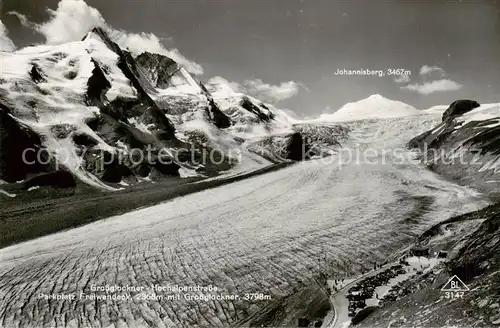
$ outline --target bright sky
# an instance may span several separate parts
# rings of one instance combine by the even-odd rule
[[[245,0],[189,0],[184,1],[86,0],[87,5],[97,9],[108,24],[115,28],[137,33],[142,32],[154,33],[167,48],[177,48],[181,54],[202,67],[204,73],[197,77],[205,81],[216,76],[220,76],[249,92],[278,103],[279,107],[292,109],[301,116],[315,116],[325,111],[334,111],[347,102],[359,100],[375,93],[411,104],[417,108],[426,108],[436,104],[447,104],[459,98],[471,98],[482,103],[500,101],[500,3],[491,0],[479,1],[394,1],[269,0],[265,1]],[[32,28],[21,26],[19,19],[8,12],[15,11],[26,16],[30,23],[44,23],[62,13],[50,14],[46,8],[57,10],[59,0],[3,0],[2,19],[11,40],[19,47],[35,42],[44,42],[46,38]],[[411,74],[408,79],[401,76],[397,84],[393,77],[335,75],[338,69],[368,69],[377,70],[402,69],[403,75]],[[46,33],[63,33],[68,30],[60,27]],[[72,9],[67,5],[64,10],[77,10],[85,17],[83,8]],[[72,17],[71,24],[79,24],[77,15]]]

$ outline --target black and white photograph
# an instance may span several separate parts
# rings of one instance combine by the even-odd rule
[[[320,327],[324,328],[417,327],[500,327],[500,0],[0,0],[0,328],[131,328]]]

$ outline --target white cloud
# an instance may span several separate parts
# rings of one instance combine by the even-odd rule
[[[404,89],[420,93],[420,94],[427,95],[435,92],[454,91],[461,89],[463,85],[449,79],[441,79],[439,80],[432,81],[421,83],[411,84],[401,87],[401,89]]]
[[[273,85],[265,83],[259,79],[255,79],[253,80],[248,80],[244,81],[243,85],[246,92],[264,100],[272,102],[278,102],[290,98],[294,96],[299,92],[299,88],[301,84],[294,81],[283,82],[278,85]]]
[[[445,73],[445,71],[441,68],[437,66],[435,66],[423,65],[420,70],[420,74],[421,76],[428,75],[435,72],[438,72],[444,75]]]
[[[157,36],[151,33],[139,33],[141,34],[120,32],[120,36],[115,40],[119,45],[133,53],[134,55],[138,55],[146,51],[149,52],[162,54],[174,60],[183,66],[189,72],[196,75],[203,75],[203,70],[202,66],[188,59],[180,53],[178,49],[166,49]]]
[[[2,21],[0,19],[0,51],[14,51],[16,47],[12,41],[8,36],[8,32]]]
[[[402,75],[395,77],[394,80],[395,83],[401,84],[410,82],[410,76],[408,75]]]
[[[191,73],[198,75],[203,74],[203,68],[198,64],[188,59],[180,53],[178,49],[166,49],[158,37],[151,33],[129,33],[112,29],[106,22],[98,10],[88,5],[82,0],[61,0],[56,10],[48,10],[50,17],[49,21],[39,24],[31,23],[24,15],[14,12],[8,13],[18,17],[20,21],[24,26],[32,28],[44,36],[47,44],[59,44],[72,41],[80,41],[93,27],[101,27],[117,38],[113,38],[120,46],[128,48],[135,56],[145,51],[162,54],[175,60],[186,68]]]
[[[223,77],[217,76],[208,80],[207,84],[215,87],[219,89],[226,87],[230,88],[234,92],[239,92],[248,94],[267,102],[275,103],[295,96],[299,92],[300,86],[307,90],[307,87],[300,83],[292,81],[283,82],[278,85],[272,85],[264,82],[260,79],[246,80],[241,84],[229,81]]]
[[[419,93],[423,95],[428,95],[437,92],[455,91],[461,89],[463,85],[448,78],[445,70],[437,66],[423,65],[420,69],[421,82],[417,83],[409,84],[400,87],[400,89]],[[403,83],[409,83],[409,78],[408,81],[404,81]]]
[[[80,40],[94,27],[107,27],[105,20],[97,9],[89,6],[82,0],[61,0],[56,10],[47,9],[51,19],[41,24],[37,25],[36,30],[44,36],[48,44],[58,44],[67,42]]]
[[[240,92],[241,90],[240,91],[241,86],[237,83],[235,82],[231,82],[224,78],[220,76],[217,76],[210,78],[207,82],[208,85],[220,88],[221,87],[226,87],[230,88],[233,92]]]

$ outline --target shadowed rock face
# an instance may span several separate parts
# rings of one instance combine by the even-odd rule
[[[266,114],[255,104],[247,97],[243,97],[242,101],[241,102],[241,106],[250,112],[258,116],[262,121],[267,122],[268,122],[274,118],[275,117],[271,114]],[[264,109],[267,109],[264,104]]]
[[[173,141],[177,141],[175,134],[175,127],[164,114],[163,110],[159,108],[158,104],[149,96],[146,90],[154,90],[153,86],[149,83],[147,78],[143,75],[130,53],[122,51],[120,47],[109,38],[105,31],[100,28],[96,28],[91,31],[98,35],[110,49],[114,51],[119,57],[118,66],[126,77],[130,80],[133,87],[137,90],[141,105],[144,112],[148,112],[159,124],[158,128],[162,130],[163,139],[169,139]]]
[[[500,133],[499,118],[495,117],[483,119],[479,116],[460,117],[479,106],[477,102],[469,100],[459,100],[452,103],[443,115],[443,121],[432,129],[421,134],[410,140],[407,147],[421,150],[421,157],[430,169],[449,178],[453,179],[462,184],[468,184],[480,190],[493,196],[497,196],[500,185],[499,172],[496,168],[496,164],[500,157]]]
[[[341,142],[346,139],[349,129],[340,125],[324,126],[316,126],[308,124],[298,124],[293,127],[294,131],[286,135],[276,136],[272,136],[260,140],[255,143],[247,145],[249,150],[256,153],[272,162],[277,163],[289,161],[302,161],[309,160],[315,157],[324,157],[332,154],[341,146]]]
[[[81,133],[77,133],[72,136],[72,138],[74,143],[79,146],[88,147],[92,147],[97,145],[98,144],[97,141],[88,135]]]
[[[156,87],[164,89],[172,86],[171,79],[174,74],[180,69],[180,66],[172,59],[162,55],[145,52],[136,58],[137,63],[142,67],[143,67],[148,74],[149,79],[154,83]]]
[[[122,179],[128,177],[133,176],[133,175],[132,171],[126,166],[115,162],[113,163],[108,165],[104,167],[104,169],[103,173],[101,177],[102,180],[111,183],[118,183],[122,181]]]
[[[41,71],[40,67],[36,64],[33,64],[32,68],[29,74],[32,80],[36,83],[44,82],[45,80],[45,79],[42,74]]]
[[[231,122],[229,118],[223,113],[212,98],[210,96],[209,101],[209,106],[207,107],[207,111],[213,122],[217,127],[222,129],[231,126]]]
[[[178,74],[182,67],[170,58],[163,55],[144,52],[135,59],[137,64],[136,71],[141,71],[157,88],[164,89],[175,85],[172,80],[176,74]],[[199,86],[207,98],[208,105],[205,109],[210,120],[219,128],[228,128],[231,124],[230,119],[221,111],[206,88],[200,81]],[[176,113],[173,108],[164,108],[170,114]]]
[[[48,169],[45,165],[41,164],[36,155],[38,150],[42,148],[41,144],[41,140],[39,136],[30,130],[22,126],[9,115],[9,109],[0,102],[0,179],[10,182],[14,182],[24,180],[28,174],[42,172]],[[33,151],[25,151],[29,149]],[[25,159],[23,161],[23,153]]]
[[[24,184],[24,188],[27,189],[38,186],[48,186],[58,188],[69,188],[76,187],[76,183],[74,178],[71,173],[64,171],[55,171],[57,172],[46,173],[39,175],[28,180]]]
[[[496,213],[490,218],[481,224],[478,230],[473,234],[469,236],[467,241],[456,257],[451,260],[448,266],[451,272],[464,281],[468,281],[488,270],[494,269],[500,267],[500,214]]]
[[[477,102],[472,100],[457,100],[452,103],[447,110],[443,113],[442,120],[444,122],[450,119],[455,117],[460,116],[480,106],[481,105]]]
[[[179,176],[179,172],[180,166],[174,163],[164,163],[159,162],[155,163],[154,168],[160,172],[162,174],[170,176]]]
[[[295,161],[301,161],[306,159],[307,149],[308,148],[302,136],[299,132],[295,132],[297,133],[292,134],[288,143],[287,148],[287,159],[289,159]]]
[[[97,62],[92,58],[92,63],[94,64],[94,68],[92,74],[87,83],[87,88],[86,101],[88,105],[94,105],[92,106],[102,107],[103,101],[105,97],[106,92],[111,88],[111,85]]]

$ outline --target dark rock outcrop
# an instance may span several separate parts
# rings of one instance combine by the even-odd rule
[[[222,129],[227,128],[231,126],[231,122],[229,118],[223,113],[212,98],[210,98],[209,101],[209,105],[207,109],[209,117],[218,128]]]
[[[281,300],[272,303],[262,311],[251,317],[250,321],[240,322],[236,326],[263,327],[311,327],[324,318],[331,309],[331,305],[329,301],[329,297],[325,287],[326,282],[318,281],[303,287],[299,287],[292,295]]]
[[[308,148],[301,134],[297,132],[293,134],[292,134],[289,141],[286,149],[287,155],[287,159],[295,161],[301,161],[307,159],[307,152]]]
[[[113,153],[106,151],[92,149],[88,149],[84,154],[84,165],[86,170],[106,183],[119,183],[124,180],[137,182],[136,176],[134,173],[134,166],[129,157],[119,153]]]
[[[0,103],[0,179],[10,182],[14,182],[24,180],[28,174],[44,172],[49,169],[46,163],[48,163],[48,153],[42,151],[42,140],[37,134],[27,127],[20,125],[9,113],[10,111],[8,107]]]
[[[471,127],[478,125],[485,125],[480,122],[472,122],[463,127],[452,119],[462,115],[480,106],[478,102],[470,100],[458,100],[453,102],[443,114],[442,117],[442,122],[438,126],[415,137],[409,141],[408,145],[410,148],[431,149],[436,149],[453,142],[464,139],[469,139],[468,135],[472,136],[474,133],[470,134]]]
[[[207,113],[212,121],[217,127],[222,129],[231,126],[231,121],[228,116],[223,113],[215,102],[212,96],[206,87],[203,83],[199,82],[199,85],[202,91],[203,91],[209,102],[209,105],[207,109]]]
[[[144,52],[136,58],[137,63],[145,70],[150,80],[153,82],[155,87],[163,89],[167,88],[172,85],[171,80],[172,76],[179,71],[180,67],[175,61],[168,57],[163,55]]]
[[[99,64],[93,59],[91,59],[94,65],[94,69],[92,71],[92,75],[89,79],[87,83],[87,87],[86,100],[87,105],[92,106],[102,107],[105,100],[105,95],[107,91],[111,88],[111,86]]]
[[[289,161],[302,161],[311,159],[315,157],[324,157],[331,156],[341,146],[341,142],[347,138],[349,129],[340,125],[316,126],[308,124],[298,124],[293,127],[295,132],[285,135],[268,137],[248,145],[248,150],[252,151],[274,163],[279,163]]]
[[[121,182],[123,178],[127,178],[128,177],[133,176],[133,174],[131,170],[126,166],[117,162],[114,162],[110,164],[105,166],[102,174],[101,177],[102,180],[109,183],[117,183]]]
[[[76,182],[72,174],[66,171],[59,170],[54,172],[47,173],[43,173],[39,175],[29,179],[24,182],[23,188],[28,189],[34,187],[43,187],[47,186],[57,188],[72,188],[76,187]]]
[[[115,98],[115,99],[108,103],[106,107],[101,109],[102,112],[116,119],[116,120],[127,121],[131,118],[137,118],[145,114],[145,109],[142,103],[140,98],[136,99],[130,98],[125,99],[120,97]]]
[[[408,143],[408,148],[417,148],[422,150],[437,149],[446,142],[448,138],[454,130],[455,124],[453,123],[442,123],[433,129],[425,132],[411,139]]]
[[[97,145],[98,143],[97,141],[90,136],[86,134],[81,133],[77,133],[72,136],[72,138],[74,143],[79,146],[88,147],[92,147]]]
[[[264,113],[260,107],[255,104],[247,97],[243,97],[243,98],[240,104],[243,108],[254,114],[258,116],[261,121],[267,122],[271,121],[274,117],[274,116],[270,111],[268,114]],[[262,107],[265,109],[268,107]]]
[[[443,114],[442,119],[443,122],[447,121],[455,117],[460,116],[478,107],[480,107],[480,105],[477,101],[469,100],[458,100],[453,102]]]
[[[457,275],[462,281],[467,282],[488,270],[500,268],[500,215],[498,212],[482,223],[480,227],[472,234],[468,238],[463,247],[459,250],[457,255],[448,263],[448,268],[452,275]]]
[[[342,125],[323,125],[325,126],[310,124],[294,124],[294,130],[300,134],[304,141],[305,159],[309,159],[314,156],[324,157],[329,155],[332,149],[336,149],[341,147],[341,143],[348,139],[347,138],[349,132],[349,128]]]
[[[123,51],[116,43],[111,40],[105,31],[101,28],[95,28],[91,31],[99,36],[107,46],[119,56],[118,63],[117,65],[126,77],[130,80],[133,87],[137,90],[140,103],[143,112],[150,115],[152,120],[151,123],[158,123],[157,127],[160,131],[163,140],[168,140],[173,142],[177,141],[175,134],[175,127],[166,116],[164,112],[150,96],[147,92],[155,92],[154,87],[150,83],[130,53]]]
[[[43,77],[41,68],[36,63],[32,63],[32,68],[29,74],[32,80],[36,83],[38,83],[45,82],[45,78]]]
[[[154,164],[154,168],[159,172],[164,175],[170,176],[174,176],[178,177],[179,176],[179,172],[180,166],[172,161],[166,162],[161,161],[163,162],[158,161],[158,162]]]

